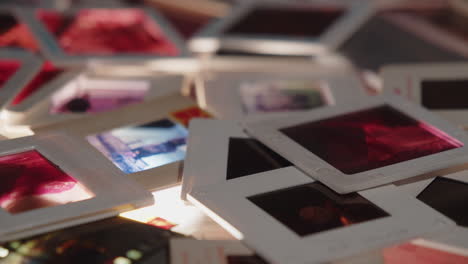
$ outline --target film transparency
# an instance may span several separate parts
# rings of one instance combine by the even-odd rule
[[[38,128],[34,131],[41,134],[53,131],[63,131],[75,137],[85,146],[92,148],[94,152],[106,158],[106,162],[117,168],[131,178],[143,185],[146,189],[153,190],[173,185],[180,181],[180,165],[185,156],[188,133],[187,126],[191,118],[202,117],[210,117],[207,113],[197,107],[192,100],[184,97],[177,93],[173,93],[139,104],[133,104],[115,111],[98,113],[92,116],[71,120],[42,128]]]
[[[111,112],[135,104],[146,102],[161,96],[179,92],[183,83],[183,76],[179,75],[165,74],[160,74],[153,77],[125,77],[95,76],[82,69],[78,69],[66,72],[27,98],[20,105],[13,105],[5,109],[4,114],[7,124],[11,126],[25,126],[33,129],[39,127],[93,115],[99,113]]]
[[[372,13],[372,7],[366,3],[345,4],[337,1],[322,3],[313,2],[305,3],[253,2],[246,1],[237,7],[223,18],[206,26],[189,41],[190,51],[202,53],[212,53],[221,48],[231,50],[246,52],[287,55],[314,55],[335,49],[340,44],[344,41],[368,19]]]
[[[454,225],[450,220],[394,186],[389,186],[348,194],[339,194],[292,167],[242,177],[225,183],[198,188],[188,195],[188,200],[203,209],[211,217],[229,231],[237,238],[242,240],[268,261],[275,263],[321,263],[353,255],[367,249],[379,248],[407,240],[427,232],[435,232]]]
[[[453,126],[441,118],[418,106],[397,96],[381,96],[371,98],[363,102],[306,112],[285,118],[259,118],[245,123],[248,133],[276,151],[311,176],[339,193],[346,193],[370,188],[427,173],[466,163],[467,157],[467,140],[464,131]]]
[[[466,88],[468,84],[468,64],[462,63],[441,63],[437,64],[423,64],[392,65],[383,68],[381,74],[384,80],[384,87],[387,92],[403,96],[435,113],[457,125],[464,128],[468,127],[468,105],[464,99],[468,91]]]
[[[187,157],[184,163],[183,177],[181,194],[182,199],[186,199],[186,195],[198,187],[226,182],[226,181],[266,171],[292,166],[290,162],[277,154],[257,140],[247,136],[240,125],[232,121],[218,120],[196,119],[191,122],[190,127],[190,134],[188,138]]]
[[[138,8],[97,8],[87,7],[85,8],[73,8],[66,11],[55,9],[40,8],[22,11],[28,25],[39,40],[39,44],[47,57],[60,65],[71,65],[82,64],[92,59],[110,59],[114,58],[127,59],[154,59],[183,57],[187,56],[182,40],[167,21],[154,10]]]
[[[68,136],[57,134],[26,137],[0,142],[0,148],[1,154],[0,161],[5,180],[0,189],[0,213],[2,221],[0,241],[5,241],[49,231],[118,214],[124,211],[151,204],[153,199],[150,194],[128,179],[116,168],[105,162],[105,158],[82,146],[80,142]]]
[[[244,62],[246,69],[237,71],[237,66],[232,66],[236,69],[226,70],[220,65],[221,70],[213,70],[207,69],[202,72],[200,80],[196,83],[197,99],[200,106],[220,118],[229,119],[241,119],[246,116],[285,112],[292,112],[316,109],[352,102],[366,97],[364,88],[359,78],[349,64],[339,57],[330,56],[319,60],[293,63],[287,60],[283,61],[270,62],[264,61],[264,65],[248,61]],[[284,71],[285,67],[292,71]]]

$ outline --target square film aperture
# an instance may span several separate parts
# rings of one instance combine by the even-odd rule
[[[318,182],[253,196],[246,198],[280,222],[302,237],[330,230],[390,216],[389,214],[372,203],[360,195],[356,193],[341,195],[335,192]]]
[[[19,213],[35,209],[49,207],[88,199],[95,196],[79,182],[61,169],[35,150],[30,150],[23,152],[1,156],[0,159],[0,170],[3,180],[0,189],[0,207],[13,214]]]
[[[418,158],[456,148],[462,147],[463,143],[449,136],[435,127],[413,118],[399,111],[388,105],[385,105],[341,115],[317,121],[314,121],[280,129],[281,132],[340,171],[346,174],[354,174]]]

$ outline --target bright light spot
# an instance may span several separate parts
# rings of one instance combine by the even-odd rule
[[[185,226],[194,224],[201,221],[201,218],[205,217],[203,213],[197,208],[184,202],[184,201],[180,199],[180,195],[181,187],[179,186],[174,187],[154,192],[153,193],[155,204],[151,206],[127,212],[120,215],[120,216],[134,220],[146,223],[156,217],[160,217],[172,223],[177,224],[177,228],[182,228]],[[187,232],[181,232],[185,234]]]
[[[9,252],[9,250],[3,247],[0,247],[0,258],[4,258],[8,256]]]
[[[154,192],[153,193],[155,203],[154,205],[127,212],[119,215],[140,222],[146,223],[155,218],[159,217],[177,225],[170,230],[181,234],[194,236],[195,238],[202,239],[220,240],[227,239],[234,239],[226,231],[212,220],[199,209],[193,205],[187,203],[180,198],[181,186],[176,186],[174,187]]]
[[[126,256],[131,259],[136,260],[140,259],[143,255],[140,251],[133,249],[128,251],[127,250]]]
[[[131,260],[127,258],[123,257],[119,257],[115,258],[113,263],[116,264],[131,264]]]
[[[459,255],[466,257],[468,257],[468,249],[454,246],[437,242],[419,238],[411,241],[409,242],[412,244],[433,249],[447,252]]]
[[[14,125],[8,126],[4,125],[0,125],[1,133],[2,138],[9,138],[9,139],[34,135],[34,133],[30,128],[29,126],[19,125]],[[2,114],[2,118],[4,118],[3,116],[8,115],[6,114]]]

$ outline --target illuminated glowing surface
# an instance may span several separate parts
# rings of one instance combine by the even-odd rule
[[[47,28],[56,38],[61,48],[67,53],[77,55],[83,54],[94,55],[105,55],[119,53],[130,53],[153,54],[172,56],[178,55],[179,52],[173,43],[165,36],[163,32],[154,20],[153,20],[141,10],[135,9],[82,9],[74,15],[68,15],[55,11],[48,11],[42,10],[38,12],[39,19],[44,23]]]
[[[178,225],[160,217],[156,217],[146,222],[147,224],[151,225],[164,229],[169,230]]]
[[[462,143],[434,127],[421,121],[416,120],[405,114],[389,106],[384,105],[322,120],[305,123],[279,130],[296,142],[345,174],[352,174],[374,169],[461,147]]]
[[[48,207],[88,199],[94,196],[89,191],[73,178],[61,170],[54,164],[49,161],[36,150],[32,150],[0,157],[0,172],[2,175],[2,183],[0,186],[0,207],[11,213],[18,213],[34,209]]]
[[[180,125],[175,123],[168,119],[163,119],[157,121],[138,126],[123,127],[86,137],[89,143],[95,147],[125,173],[133,173],[161,166],[184,159],[186,151],[186,139],[188,135],[188,131]]]
[[[233,240],[234,238],[220,226],[196,207],[187,203],[180,199],[181,186],[178,186],[154,192],[153,193],[155,203],[154,205],[123,213],[120,216],[141,222],[146,223],[157,217],[163,218],[177,225],[170,230],[185,235],[193,236],[198,239],[223,240]]]
[[[113,262],[115,264],[130,264],[133,262],[130,259],[123,257],[120,256],[120,257],[115,258]]]
[[[3,247],[0,247],[0,258],[4,258],[8,256],[9,252],[9,250]]]

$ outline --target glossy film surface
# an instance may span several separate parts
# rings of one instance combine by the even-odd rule
[[[463,143],[453,138],[436,128],[421,121],[416,120],[405,114],[387,105],[345,114],[318,121],[314,121],[280,129],[281,132],[334,167],[346,174],[354,174],[394,164],[461,147]]]
[[[317,182],[306,185],[299,186],[257,195],[247,198],[252,202],[280,222],[300,236],[305,236],[325,231],[348,226],[384,217],[390,216],[390,215],[357,193],[342,195],[336,193],[320,183]]]
[[[74,178],[63,171],[56,165],[52,163],[43,156],[37,150],[31,150],[0,157],[0,170],[3,180],[0,186],[0,207],[13,214],[39,208],[54,206],[62,204],[84,200],[93,197],[93,194],[82,185]]]

